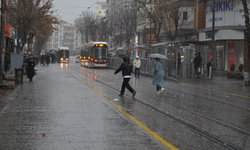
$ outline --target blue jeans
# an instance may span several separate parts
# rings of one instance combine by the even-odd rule
[[[158,91],[162,88],[159,84],[156,85],[157,91]]]

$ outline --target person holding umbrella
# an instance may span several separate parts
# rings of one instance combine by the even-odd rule
[[[33,58],[34,57],[30,57],[27,63],[27,77],[28,77],[30,82],[31,82],[33,77],[35,73],[34,66],[35,68],[35,62]]]
[[[154,58],[156,62],[154,68],[154,74],[152,84],[155,85],[156,85],[157,93],[158,94],[162,94],[165,90],[166,89],[162,87],[163,82],[164,78],[164,72],[162,62],[161,64],[160,59],[168,60],[166,59],[168,58],[164,55],[156,53],[152,54],[150,54],[146,57],[149,58]]]
[[[157,93],[158,94],[162,94],[165,90],[166,89],[162,87],[163,82],[164,78],[164,74],[163,67],[162,63],[161,63],[159,58],[155,58],[156,64],[155,62],[154,71],[153,81],[152,84],[155,85],[156,85]]]

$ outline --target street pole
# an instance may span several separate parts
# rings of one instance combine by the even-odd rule
[[[3,67],[3,63],[2,56],[4,48],[5,32],[5,26],[4,13],[5,7],[4,3],[5,5],[5,0],[1,0],[1,41],[0,56],[0,75],[1,73],[0,78],[0,82],[1,84],[3,79],[2,77]]]
[[[151,43],[152,45],[151,38],[152,38],[151,35],[151,18],[152,14],[151,16],[152,10],[152,2],[151,0],[150,7],[150,19],[149,17],[150,21],[150,53],[152,53],[152,48]]]
[[[211,73],[211,79],[213,79],[214,64],[214,60],[215,48],[215,35],[214,31],[215,25],[215,0],[213,0],[213,4],[212,5],[213,9],[211,10],[213,10],[212,14],[213,12],[212,23],[212,36],[211,51],[211,70],[210,75]]]

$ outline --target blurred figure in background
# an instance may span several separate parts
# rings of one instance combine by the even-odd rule
[[[35,66],[35,62],[33,58],[31,58],[28,60],[27,67],[27,79],[28,77],[30,82],[31,82],[34,75],[35,75],[35,71],[34,68]]]
[[[136,56],[136,58],[133,62],[133,66],[135,67],[135,78],[138,77],[139,78],[140,71],[141,61],[139,58],[139,56]]]
[[[194,66],[196,74],[196,78],[198,79],[201,77],[199,76],[200,74],[201,62],[202,60],[200,52],[196,52],[198,53],[195,53],[194,64]]]

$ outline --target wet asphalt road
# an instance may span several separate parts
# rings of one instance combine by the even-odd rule
[[[152,78],[143,76],[139,79],[132,78],[130,82],[137,92],[135,99],[132,99],[132,94],[126,90],[124,99],[118,96],[122,80],[121,74],[113,75],[114,69],[91,69],[83,67],[75,63],[72,57],[69,64],[52,64],[48,67],[38,66],[38,74],[31,83],[25,78],[24,83],[17,92],[13,94],[10,100],[0,114],[0,149],[41,149],[45,150],[60,149],[96,149],[106,150],[114,149],[149,150],[172,149],[176,148],[186,150],[191,150],[216,149],[220,150],[236,148],[237,149],[250,149],[249,129],[250,125],[249,120],[250,96],[247,88],[243,88],[235,86],[225,88],[217,87],[210,89],[209,84],[206,86],[200,84],[192,85],[185,83],[178,83],[170,81],[165,81],[164,86],[167,88],[163,95],[158,96],[155,91],[155,87],[151,85]],[[232,93],[232,87],[237,94]],[[146,130],[140,123],[146,126]],[[169,146],[168,141],[174,147]],[[136,120],[131,119],[132,115]],[[41,133],[45,133],[44,138]],[[149,132],[149,128],[153,133]]]

